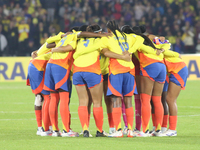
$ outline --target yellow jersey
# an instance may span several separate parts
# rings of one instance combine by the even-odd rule
[[[97,74],[101,74],[100,63],[99,61],[100,53],[101,39],[99,38],[82,38],[78,40],[76,49],[74,55],[74,66],[73,73],[78,72],[92,72]],[[83,54],[82,53],[86,50],[91,52]]]
[[[117,35],[119,39],[119,42],[117,39],[113,34],[113,36],[109,38],[103,37],[102,40],[102,49],[104,48],[108,48],[109,50],[118,54],[122,54],[123,51],[127,51],[131,53],[135,52],[140,46],[143,42],[144,40],[138,36],[131,34],[126,34],[127,39],[126,42],[123,36],[122,36],[120,32],[116,30]],[[116,74],[129,72],[134,75],[134,64],[131,62],[126,62],[128,61],[118,59],[110,58],[109,70],[110,72],[111,73],[115,75]],[[137,38],[140,39],[142,40],[137,40]]]
[[[54,52],[51,57],[48,63],[51,63],[56,64],[66,69],[68,69],[71,65],[73,61],[73,56],[72,58],[74,51],[69,51],[71,52],[63,52],[65,53],[58,52]],[[71,45],[74,50],[76,47],[77,41],[77,37],[80,32],[75,32],[70,34],[69,34],[61,39],[56,45],[56,47]]]

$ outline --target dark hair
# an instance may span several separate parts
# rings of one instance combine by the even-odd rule
[[[141,34],[142,32],[139,26],[135,26],[131,28],[133,29],[132,30],[137,33]]]
[[[88,26],[89,25],[82,25],[79,29],[79,31],[86,31],[86,30]]]
[[[143,25],[139,26],[139,27],[141,31],[141,33],[145,33],[146,31],[146,26],[144,25]]]
[[[91,32],[96,32],[97,30],[97,33],[101,31],[102,30],[100,26],[97,24],[93,24],[95,25],[89,25],[86,30],[86,31]]]
[[[119,31],[125,40],[125,42],[127,42],[127,38],[125,34],[124,35],[124,31],[123,33],[119,28],[118,24],[113,20],[114,21],[108,21],[106,25],[106,27],[110,29],[113,33],[117,39],[120,45],[119,39],[117,35],[116,30]]]
[[[137,27],[132,28],[128,25],[126,25],[122,27],[122,31],[128,34],[133,33],[140,36],[144,38],[144,40],[143,44],[150,46],[155,49],[156,49],[156,48],[152,42],[148,37],[141,33],[141,32],[140,28],[136,26]],[[137,30],[132,30],[135,29]]]
[[[79,27],[77,26],[73,27],[68,31],[72,32],[72,30],[79,31]]]

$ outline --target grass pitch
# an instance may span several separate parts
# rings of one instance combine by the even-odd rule
[[[96,129],[94,120],[92,114],[89,128],[94,138],[85,138],[81,137],[75,138],[49,137],[45,137],[37,136],[36,133],[37,126],[35,118],[34,109],[34,96],[31,91],[30,87],[26,87],[25,82],[11,83],[12,82],[4,83],[0,83],[0,150],[9,149],[21,149],[19,150],[36,149],[54,149],[52,150],[60,149],[83,150],[81,149],[94,150],[108,150],[113,149],[117,150],[128,149],[179,149],[183,150],[194,149],[200,149],[200,132],[199,134],[200,126],[200,94],[199,89],[200,85],[200,81],[188,81],[185,91],[182,91],[178,99],[178,123],[177,127],[178,135],[177,137],[165,137],[135,138],[96,138],[95,135]],[[71,126],[74,131],[81,132],[81,125],[79,120],[77,111],[78,109],[78,98],[75,89],[73,89],[70,108],[72,117],[72,122]],[[109,127],[108,126],[107,116],[105,107],[104,103],[104,130],[108,132]],[[59,126],[60,130],[62,129],[61,120],[59,116]]]

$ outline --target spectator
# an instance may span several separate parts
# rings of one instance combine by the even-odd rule
[[[117,20],[120,26],[125,24],[133,26],[145,24],[148,32],[149,33],[162,35],[170,38],[175,45],[176,41],[175,38],[187,37],[185,31],[189,29],[194,34],[193,41],[194,42],[193,47],[195,48],[198,43],[200,30],[199,29],[200,23],[198,23],[200,19],[200,1],[194,0],[187,1],[179,0],[170,0],[160,1],[152,0],[148,1],[146,0],[138,1],[128,0],[130,1],[120,0],[113,1],[109,0],[73,0],[24,0],[0,0],[0,22],[2,26],[2,34],[8,39],[14,39],[13,34],[14,29],[21,28],[22,24],[21,23],[23,19],[30,28],[30,32],[16,33],[18,37],[19,35],[18,42],[20,48],[23,45],[21,39],[26,36],[24,46],[19,50],[18,54],[23,55],[22,51],[24,47],[28,46],[28,40],[34,41],[34,45],[40,45],[40,42],[44,40],[44,34],[53,35],[60,31],[68,31],[73,25],[91,24],[96,23],[101,25],[103,29],[106,29],[105,25],[107,21],[113,19]],[[10,22],[14,22],[15,26],[14,28],[10,29]],[[15,55],[12,51],[9,50],[10,55]],[[31,23],[35,21],[35,24]],[[171,32],[169,37],[169,31]],[[7,47],[11,48],[12,46]]]
[[[38,47],[36,47],[33,40],[29,40],[28,43],[28,45],[26,51],[24,52],[24,56],[29,56],[32,54],[30,53],[34,51],[37,50]]]
[[[5,16],[9,16],[10,14],[9,8],[8,10],[6,3],[5,5],[4,3],[3,8],[3,12]]]
[[[0,56],[2,56],[5,52],[4,51],[7,46],[7,41],[6,37],[2,34],[2,25],[0,25]]]
[[[55,9],[57,5],[57,1],[55,0],[45,0],[45,4],[47,9],[47,21],[51,22],[55,21],[54,20]]]
[[[137,1],[134,7],[134,10],[135,18],[138,22],[143,16],[145,11],[145,8],[140,1],[138,3]]]
[[[164,9],[161,5],[160,7],[160,3],[156,3],[156,6],[155,11],[159,11],[162,16],[164,13]]]
[[[40,45],[43,45],[45,43],[48,38],[48,34],[47,33],[43,33],[45,34],[41,37],[40,41]]]
[[[13,10],[13,15],[16,15],[18,12],[20,14],[22,11],[22,7],[21,9],[19,4],[16,4],[14,9]]]
[[[184,43],[185,47],[185,53],[195,53],[194,42],[194,34],[189,30],[185,30],[185,32],[182,36],[182,39]]]
[[[198,40],[198,42],[196,46],[196,52],[199,53],[200,53],[200,40]]]
[[[26,21],[22,20],[19,25],[18,27],[19,37],[18,39],[19,43],[19,50],[17,55],[20,56],[24,56],[27,45],[27,42],[29,35],[30,26],[26,23],[24,22]]]
[[[184,44],[181,40],[180,38],[176,38],[176,43],[174,45],[174,51],[179,53],[183,53],[184,51]]]
[[[16,26],[15,28],[15,23],[12,21],[11,21],[9,26],[8,35],[7,33],[8,37],[8,48],[9,46],[8,55],[11,56],[16,55],[16,54],[18,50],[18,30]]]

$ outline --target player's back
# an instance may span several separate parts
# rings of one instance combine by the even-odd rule
[[[74,60],[74,64],[75,66],[84,67],[89,66],[93,64],[98,61],[99,61],[100,51],[100,44],[98,43],[101,43],[101,39],[99,38],[82,38],[78,40],[76,50],[74,54],[74,55],[78,55],[78,57]],[[91,49],[95,49],[97,50],[81,55],[81,52],[85,50],[85,49],[89,50]]]

